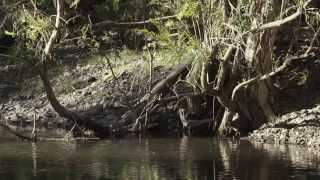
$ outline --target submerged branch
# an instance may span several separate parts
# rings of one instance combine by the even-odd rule
[[[16,131],[11,128],[7,124],[3,123],[2,117],[0,114],[0,126],[6,131],[12,134],[21,139],[25,140],[32,141],[33,139],[20,133]]]

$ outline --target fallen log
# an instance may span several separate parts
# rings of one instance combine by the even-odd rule
[[[166,76],[166,78],[157,83],[151,90],[150,93],[147,94],[143,97],[141,99],[135,106],[134,108],[127,111],[123,116],[121,122],[127,124],[131,124],[129,123],[134,122],[132,127],[127,130],[130,131],[137,131],[143,112],[148,111],[148,109],[152,106],[158,103],[161,103],[170,101],[176,99],[177,101],[177,98],[173,97],[163,100],[165,101],[157,100],[158,95],[163,94],[170,90],[170,89],[176,82],[179,78],[181,76],[185,76],[188,72],[188,70],[190,66],[190,64],[181,64],[176,67],[173,71]],[[151,113],[150,111],[147,113]],[[151,111],[154,110],[153,108]],[[187,95],[190,96],[190,94]]]
[[[191,64],[180,64],[164,79],[157,83],[152,89],[149,94],[146,95],[142,98],[141,99],[139,103],[142,103],[149,100],[152,97],[165,91],[170,89],[170,88],[178,79],[181,74],[182,76],[186,74],[190,65]]]

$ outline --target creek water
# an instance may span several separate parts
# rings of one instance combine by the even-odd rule
[[[154,180],[171,179],[175,180],[184,179],[189,180],[193,179],[198,180],[206,179],[211,180],[219,179],[242,180],[281,180],[288,179],[307,180],[320,179],[320,153],[314,150],[296,146],[253,143],[242,140],[207,138],[182,137],[180,138],[145,138],[141,139],[137,138],[113,141],[109,140],[96,142],[45,142],[31,143],[13,140],[0,140],[0,180],[102,180],[117,179],[124,180],[128,179],[139,180]]]

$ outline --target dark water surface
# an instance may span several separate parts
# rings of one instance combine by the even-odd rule
[[[266,144],[254,144],[244,141],[226,139],[204,138],[191,138],[185,137],[181,138],[170,138],[130,139],[114,141],[70,143],[62,142],[42,142],[35,144],[12,140],[0,140],[0,180],[95,180],[118,179],[124,180],[129,179],[137,180],[142,179],[148,180],[173,179],[202,180],[208,179],[212,180],[216,179],[237,180],[235,179],[252,180],[281,180],[288,179],[307,180],[320,179],[320,156],[318,151],[295,146],[274,145]]]

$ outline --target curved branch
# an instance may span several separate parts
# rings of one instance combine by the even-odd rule
[[[47,56],[49,55],[52,47],[52,45],[57,36],[60,24],[60,20],[62,12],[61,13],[62,9],[61,4],[61,0],[57,0],[56,5],[57,3],[56,8],[57,14],[56,16],[54,30],[53,30],[51,35],[48,41],[48,42],[45,47],[44,51],[44,55]]]
[[[294,20],[304,13],[303,10],[304,9],[313,1],[311,0],[307,0],[309,1],[305,2],[303,6],[297,9],[297,11],[291,15],[285,18],[278,20],[272,22],[266,23],[260,26],[245,32],[245,33],[242,34],[245,35],[249,33],[254,33],[275,28],[278,28],[285,24],[286,24]]]
[[[232,93],[232,100],[234,103],[238,90],[244,87],[260,81],[266,80],[276,75],[286,69],[293,61],[305,59],[309,58],[314,56],[314,54],[304,54],[300,56],[294,56],[287,59],[286,59],[282,65],[273,71],[269,73],[252,78],[237,85],[234,89]]]
[[[48,78],[47,72],[46,61],[49,56],[51,52],[52,46],[57,36],[59,30],[60,24],[60,17],[62,9],[61,4],[61,0],[57,0],[57,12],[55,24],[55,29],[53,30],[49,40],[45,47],[44,53],[42,57],[41,65],[38,68],[40,77],[43,84],[49,101],[54,110],[61,116],[77,123],[84,126],[89,129],[93,130],[97,133],[106,133],[100,135],[102,136],[108,135],[108,129],[87,117],[83,116],[81,116],[75,113],[70,111],[60,104],[54,93],[53,89]]]

